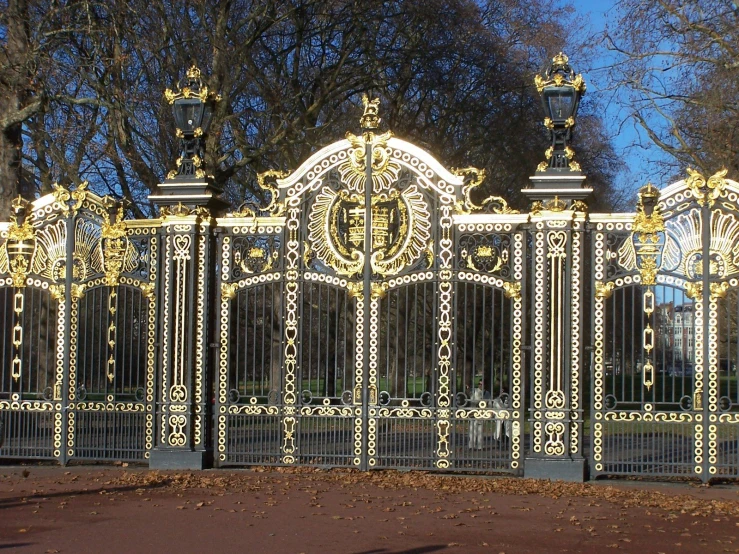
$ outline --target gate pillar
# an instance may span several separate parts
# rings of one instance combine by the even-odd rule
[[[165,469],[201,469],[211,463],[212,453],[211,426],[212,388],[209,370],[211,356],[208,346],[210,333],[207,297],[214,298],[211,276],[215,269],[211,245],[215,217],[227,204],[220,196],[220,192],[202,166],[208,119],[205,115],[219,98],[202,85],[199,70],[193,65],[180,83],[178,92],[167,90],[164,97],[173,105],[182,155],[177,161],[178,169],[169,172],[166,182],[158,185],[158,194],[150,195],[149,200],[158,207],[162,218],[160,237],[162,252],[160,274],[161,299],[159,314],[159,361],[156,419],[156,445],[150,455],[149,467]]]
[[[522,191],[533,201],[531,219],[533,277],[532,312],[532,373],[531,408],[532,436],[531,449],[525,460],[524,477],[582,481],[585,477],[585,459],[582,454],[583,421],[582,390],[582,364],[583,342],[582,330],[583,292],[583,242],[586,217],[584,200],[593,190],[583,187],[584,176],[575,172],[560,174],[546,170],[531,178],[533,187]]]
[[[162,220],[160,240],[162,255],[160,274],[162,299],[158,316],[159,354],[156,445],[150,456],[150,467],[160,469],[201,469],[210,463],[209,416],[211,391],[209,373],[210,360],[207,298],[212,284],[212,230],[215,220],[211,210],[221,208],[225,204],[208,181],[171,181],[159,187],[162,194],[149,196],[150,200],[159,207]]]
[[[546,153],[547,161],[540,163],[528,189],[521,190],[532,202],[530,221],[531,225],[533,290],[531,312],[532,316],[531,402],[530,411],[532,426],[531,450],[525,460],[524,475],[528,477],[584,481],[586,465],[582,452],[583,421],[582,392],[582,359],[583,241],[587,207],[583,202],[593,191],[583,186],[585,178],[570,146],[579,102],[585,91],[585,82],[570,66],[568,57],[560,52],[535,80],[545,114],[544,126],[550,131],[551,144]]]

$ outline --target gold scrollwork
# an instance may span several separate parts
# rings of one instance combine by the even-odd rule
[[[488,205],[492,207],[494,213],[505,214],[519,213],[520,211],[510,208],[506,200],[499,196],[489,196],[483,200],[478,204],[472,200],[471,195],[474,190],[481,185],[486,176],[486,170],[473,167],[466,167],[464,168],[452,168],[451,172],[455,175],[465,178],[467,181],[463,189],[464,201],[458,201],[455,205],[455,210],[459,213],[469,213],[485,209]]]
[[[263,209],[268,212],[273,216],[279,216],[283,215],[285,211],[285,207],[284,203],[279,202],[279,194],[277,186],[273,182],[277,179],[283,179],[290,175],[290,171],[272,170],[268,170],[257,174],[257,181],[259,186],[270,194],[270,201]]]
[[[694,300],[699,301],[702,297],[703,290],[703,286],[701,282],[686,282],[685,284],[686,296]]]
[[[155,283],[142,283],[138,286],[142,292],[144,297],[148,300],[154,299],[155,293]]]
[[[363,194],[365,185],[366,173],[366,141],[372,144],[371,154],[372,176],[372,192],[376,194],[386,192],[397,179],[401,170],[401,164],[391,156],[387,149],[387,142],[393,135],[390,130],[378,136],[368,130],[364,138],[348,132],[346,138],[351,146],[347,158],[337,166],[342,181],[352,193]]]
[[[207,86],[202,85],[201,76],[201,70],[194,64],[186,71],[186,76],[188,80],[197,82],[200,86],[194,88],[191,86],[178,86],[178,90],[174,91],[168,88],[164,92],[164,97],[169,104],[173,104],[175,100],[182,98],[186,99],[193,98],[197,98],[204,102],[210,98],[216,102],[222,100],[220,95],[210,91]]]
[[[646,421],[677,422],[688,423],[693,421],[693,414],[686,412],[659,412],[655,413],[649,412],[644,413],[633,411],[608,411],[603,416],[605,421]]]
[[[221,289],[222,297],[228,300],[233,300],[236,296],[239,287],[238,283],[221,283]]]
[[[353,407],[349,406],[342,406],[320,405],[318,406],[305,406],[300,408],[300,415],[304,416],[345,417],[351,417],[353,414]]]
[[[608,282],[604,283],[600,281],[596,281],[595,286],[595,297],[598,299],[607,299],[611,296],[615,286],[614,282]]]
[[[717,299],[726,297],[727,294],[730,288],[729,282],[722,282],[720,283],[710,283],[710,291],[711,297]]]
[[[81,402],[70,404],[70,409],[77,410],[104,412],[122,412],[129,413],[146,412],[146,405],[142,403],[132,402],[85,402]]]
[[[434,260],[434,241],[430,239],[427,244],[426,248],[423,252],[423,254],[426,258],[427,265],[427,269],[429,269],[433,266]]]
[[[378,416],[381,418],[422,418],[429,419],[433,417],[433,413],[431,409],[427,408],[396,407],[395,407],[383,407],[378,412]]]
[[[555,422],[547,422],[545,425],[545,432],[547,439],[544,449],[545,454],[552,456],[560,456],[564,454],[566,449],[564,442],[564,436],[566,428],[564,422],[557,421]]]
[[[295,430],[297,421],[295,417],[290,416],[283,419],[283,450],[284,454],[283,458],[283,462],[287,464],[291,464],[295,461],[293,455],[296,449],[295,440]]]
[[[52,193],[55,199],[60,206],[64,215],[67,216],[71,213],[77,213],[81,207],[86,198],[88,193],[87,189],[88,185],[88,181],[82,181],[72,190],[56,183],[52,183]],[[69,203],[71,199],[75,202],[70,206]]]
[[[504,293],[506,298],[511,298],[517,300],[521,298],[521,283],[513,282],[504,282],[503,285]]]
[[[688,167],[686,170],[689,176],[685,183],[691,191],[699,204],[703,206],[707,205],[712,206],[715,201],[726,187],[726,181],[725,177],[728,173],[728,169],[723,169],[711,176],[708,180],[699,172]]]
[[[279,409],[277,406],[259,405],[229,405],[226,413],[232,414],[255,415],[270,415],[275,416],[279,415]]]
[[[181,414],[169,415],[169,421],[170,431],[168,437],[168,441],[169,445],[178,447],[185,446],[187,439],[185,431],[185,428],[187,424],[187,417]]]

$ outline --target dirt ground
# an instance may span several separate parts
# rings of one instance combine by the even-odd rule
[[[650,554],[739,552],[739,485],[700,486],[693,484],[614,482],[571,484],[508,478],[438,476],[420,473],[253,469],[233,471],[155,472],[140,468],[98,467],[0,466],[0,552],[56,553],[209,552],[328,554],[517,553],[593,553],[617,551]]]

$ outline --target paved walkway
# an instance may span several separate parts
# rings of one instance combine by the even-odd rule
[[[580,485],[510,478],[448,477],[418,473],[255,469],[257,470],[185,472],[154,472],[139,468],[22,466],[0,466],[0,552],[42,553],[128,553],[168,552],[329,554],[516,553],[557,553],[636,552],[640,554],[739,552],[739,485],[706,487],[693,484],[602,482]]]

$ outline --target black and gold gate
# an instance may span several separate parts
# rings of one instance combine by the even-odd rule
[[[424,151],[387,133],[377,133],[377,101],[365,101],[362,136],[352,135],[317,152],[292,174],[266,172],[259,181],[272,200],[259,214],[248,207],[218,219],[220,304],[215,457],[218,464],[302,464],[350,467],[520,471],[523,374],[522,370],[524,239],[518,226],[528,218],[512,212],[501,199],[489,199],[477,206],[469,194],[481,181],[481,172],[472,168],[450,172]],[[471,213],[487,207],[493,213]]]
[[[4,320],[0,330],[1,359],[0,406],[4,438],[0,456],[12,458],[115,460],[142,460],[148,458],[153,441],[156,335],[157,221],[122,222],[122,207],[109,197],[101,198],[86,190],[86,182],[71,190],[56,185],[54,192],[29,204],[19,199],[14,202],[14,221],[0,230],[5,241],[0,251],[0,311]]]
[[[737,329],[739,270],[739,186],[721,171],[708,179],[689,169],[689,177],[660,191],[651,185],[641,188],[636,214],[592,214],[594,307],[593,404],[591,474],[624,474],[698,477],[706,481],[715,477],[739,477],[738,438],[739,388],[737,384],[738,338]]]
[[[448,170],[424,150],[378,129],[378,101],[366,99],[361,132],[323,148],[292,173],[269,171],[258,177],[269,203],[224,215],[221,191],[202,168],[202,128],[181,129],[183,157],[151,199],[161,219],[125,220],[121,204],[88,191],[86,183],[54,192],[33,202],[15,201],[13,221],[0,224],[0,458],[148,461],[151,467],[193,469],[214,465],[296,465],[524,473],[528,476],[583,480],[589,459],[591,475],[658,475],[707,479],[739,476],[739,184],[718,173],[707,179],[697,173],[660,191],[650,185],[642,188],[636,214],[591,214],[585,201],[591,193],[568,145],[574,119],[562,117],[560,93],[585,90],[561,53],[538,85],[560,118],[544,120],[554,143],[524,193],[532,202],[530,213],[516,213],[498,196],[476,201],[485,172],[472,168]],[[193,67],[179,92],[167,91],[170,100],[214,101]],[[587,307],[591,308],[591,360],[585,358]],[[524,415],[528,408],[529,444],[524,446]],[[590,278],[589,299],[582,284]],[[582,439],[589,425],[590,445]]]

